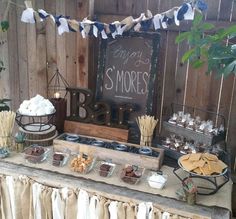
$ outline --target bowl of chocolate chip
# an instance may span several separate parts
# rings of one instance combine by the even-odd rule
[[[46,160],[48,155],[51,149],[47,148],[37,145],[32,145],[29,147],[25,148],[22,154],[26,161],[32,163],[41,163]]]
[[[100,176],[105,177],[110,177],[113,173],[115,169],[116,166],[117,165],[111,162],[101,161],[99,161],[96,166],[96,170],[99,174]]]
[[[140,181],[142,176],[143,176],[145,169],[141,167],[134,165],[127,164],[122,168],[121,175],[121,180],[129,184],[136,184]]]
[[[54,152],[52,156],[52,165],[55,166],[61,167],[65,165],[67,162],[70,155],[66,153],[58,152]]]

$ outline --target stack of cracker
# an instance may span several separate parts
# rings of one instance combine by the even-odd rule
[[[183,155],[179,160],[180,164],[185,170],[189,172],[193,172],[197,174],[205,176],[218,175],[222,173],[227,167],[227,165],[216,157],[215,155],[207,153],[197,153],[195,154],[191,154]]]

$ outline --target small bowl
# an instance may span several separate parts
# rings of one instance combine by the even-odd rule
[[[147,180],[150,187],[158,189],[163,189],[164,185],[165,186],[167,179],[167,175],[161,175],[157,173],[153,172],[151,172],[148,177]]]
[[[51,159],[51,164],[54,166],[60,167],[64,166],[67,162],[70,155],[68,153],[58,152],[54,152]]]
[[[79,140],[79,136],[76,134],[66,134],[65,140],[68,141],[75,142]]]
[[[104,141],[99,140],[95,140],[90,144],[94,146],[100,147],[104,146]]]
[[[139,152],[139,154],[148,155],[152,155],[152,149],[149,147],[142,146],[144,147],[140,147]]]
[[[128,150],[128,146],[124,144],[120,144],[118,143],[114,145],[114,149],[120,151],[127,151]]]
[[[116,167],[116,164],[110,162],[100,161],[99,161],[96,166],[96,170],[99,174],[100,176],[105,177],[110,177],[113,173]],[[106,169],[107,166],[107,168],[110,167],[109,169]]]
[[[83,154],[79,154],[72,156],[70,163],[70,167],[72,171],[77,172],[81,174],[86,174],[90,172],[93,168],[96,162],[97,158],[95,157],[90,156]]]
[[[120,177],[122,178],[120,179],[126,183],[134,185],[140,182],[141,179],[144,174],[145,169],[141,167],[136,166],[134,165],[126,164],[122,169]]]
[[[25,148],[22,153],[21,153],[26,161],[32,163],[41,163],[46,160],[48,155],[49,155],[50,149],[48,148],[37,145],[32,145],[32,146]],[[38,153],[39,152],[41,153]]]

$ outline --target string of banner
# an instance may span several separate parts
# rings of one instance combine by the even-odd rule
[[[85,38],[92,35],[98,37],[100,33],[103,39],[107,39],[110,34],[114,39],[117,35],[121,35],[125,32],[133,28],[134,31],[147,31],[153,28],[157,30],[162,28],[165,29],[170,25],[175,23],[178,27],[181,20],[193,20],[196,9],[201,12],[207,10],[207,5],[204,0],[194,0],[189,2],[184,2],[180,7],[174,7],[171,9],[162,13],[159,13],[153,16],[151,12],[148,9],[146,13],[142,13],[139,17],[135,19],[131,16],[128,17],[121,21],[115,21],[108,24],[97,21],[93,21],[86,18],[85,17],[82,21],[78,21],[67,16],[62,15],[56,16],[48,13],[44,10],[40,9],[36,11],[33,8],[26,4],[26,8],[23,12],[21,17],[21,21],[27,23],[31,23],[42,22],[48,18],[50,18],[57,26],[58,30],[58,34],[61,35],[66,32],[80,32],[83,38]]]

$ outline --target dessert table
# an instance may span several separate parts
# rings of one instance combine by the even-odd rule
[[[21,154],[12,153],[10,157],[0,160],[0,173],[2,177],[13,176],[15,180],[21,175],[26,176],[29,180],[51,188],[61,188],[82,189],[86,191],[90,194],[99,196],[109,200],[115,200],[124,203],[133,203],[137,212],[138,206],[141,202],[147,203],[152,202],[153,206],[161,212],[169,212],[172,216],[172,218],[225,218],[230,218],[231,210],[232,181],[227,182],[216,194],[207,196],[197,195],[197,204],[193,206],[189,205],[185,202],[179,201],[175,193],[176,190],[181,187],[181,183],[173,173],[173,168],[166,166],[162,166],[163,175],[164,174],[168,176],[167,184],[165,186],[162,190],[151,188],[148,184],[147,177],[150,171],[146,170],[144,175],[141,180],[137,185],[131,185],[124,182],[120,179],[120,171],[122,167],[119,164],[111,177],[101,177],[95,169],[94,169],[86,175],[71,171],[68,164],[62,167],[55,167],[48,161],[38,164],[27,163]]]

